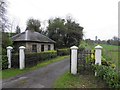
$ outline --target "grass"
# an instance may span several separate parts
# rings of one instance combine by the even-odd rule
[[[116,69],[118,72],[118,67],[120,67],[120,62],[118,57],[120,53],[119,49],[117,48],[120,48],[120,46],[108,45],[102,44],[104,45],[100,45],[103,47],[103,51],[102,49],[103,53],[102,55],[107,59],[105,60],[110,61],[116,65]]]
[[[7,70],[2,70],[2,71],[0,71],[0,75],[2,75],[2,79],[6,79],[38,69],[38,68],[41,68],[47,66],[47,65],[63,60],[69,57],[69,56],[59,56],[55,58],[47,61],[45,61],[36,65],[37,66],[31,67],[31,68],[25,68],[26,69],[20,70],[20,69],[7,69]],[[2,74],[1,74],[2,73]]]
[[[65,73],[65,74],[58,78],[54,84],[54,88],[105,88],[106,87],[103,81],[102,80],[98,80],[94,75],[73,75],[68,72]]]

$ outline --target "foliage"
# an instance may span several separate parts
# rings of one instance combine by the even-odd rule
[[[49,59],[57,57],[57,52],[55,51],[45,51],[47,52],[33,53],[25,54],[25,66],[28,67],[34,66],[38,64],[37,63],[47,60],[49,60]],[[19,58],[17,53],[16,55],[12,55],[12,67],[14,68],[18,68],[19,66]]]
[[[0,20],[2,32],[4,32],[8,29],[9,23],[8,25],[8,20],[6,15],[7,9],[7,1],[5,0],[0,0]]]
[[[54,40],[55,42],[56,40],[56,47],[59,48],[63,48],[65,45],[63,39],[65,37],[65,33],[66,29],[65,31],[65,25],[64,27],[65,20],[60,18],[54,18],[56,19],[51,19],[48,21],[48,25],[49,24],[47,28],[48,30],[48,37]]]
[[[96,65],[94,67],[97,74],[97,77],[102,79],[107,83],[109,87],[114,88],[120,88],[120,77],[119,77],[117,72],[112,68],[107,66],[99,65],[100,66]]]
[[[58,49],[57,51],[57,55],[60,56],[69,55],[70,53],[70,49],[68,48],[64,48],[66,49]]]
[[[25,29],[34,31],[38,32],[41,32],[41,28],[40,30],[41,25],[40,21],[36,19],[30,18],[27,22],[27,28]]]
[[[16,29],[16,34],[22,33],[21,32],[21,30],[19,26],[17,26]]]
[[[83,34],[82,29],[83,31],[83,27],[82,27],[77,23],[76,22],[71,20],[72,19],[67,19],[67,20],[59,18],[54,18],[56,19],[51,19],[48,21],[48,25],[49,24],[47,28],[48,30],[48,37],[54,40],[55,42],[56,40],[56,47],[58,48],[62,48],[69,47],[75,45],[77,45],[78,46],[80,41],[82,38]]]
[[[79,24],[74,21],[70,19],[65,20],[67,21],[65,24],[65,26],[67,30],[66,29],[67,34],[65,38],[66,45],[69,47],[74,45],[78,46],[83,37],[83,26],[82,28]]]
[[[87,45],[88,44],[83,41],[81,41],[79,47],[78,46],[79,50],[83,51],[81,50],[85,50],[85,49]]]
[[[2,55],[6,55],[6,47],[11,46],[12,46],[12,41],[8,36],[7,34],[3,32],[2,35]]]
[[[115,36],[114,35],[113,39],[109,39],[107,40],[107,44],[111,45],[115,45],[120,46],[120,38]]]
[[[8,60],[7,55],[2,55],[2,61],[1,59],[2,63],[2,70],[7,69],[8,69]]]

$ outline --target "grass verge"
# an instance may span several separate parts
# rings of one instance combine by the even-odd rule
[[[68,72],[66,72],[66,73],[57,79],[54,84],[54,88],[106,88],[106,85],[102,82],[104,81],[99,80],[93,75],[73,75]]]
[[[24,70],[16,69],[9,69],[0,71],[0,75],[2,75],[2,79],[7,79],[15,76],[29,72],[35,70],[39,68],[41,68],[53,63],[63,60],[67,58],[69,58],[69,56],[59,56],[55,58],[47,61],[41,62],[43,63],[38,63],[36,66],[28,68],[22,69]]]

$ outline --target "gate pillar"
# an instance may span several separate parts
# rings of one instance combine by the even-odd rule
[[[98,45],[95,47],[95,64],[101,65],[101,58],[102,50],[102,46]]]
[[[102,49],[103,47],[99,45],[98,44],[95,48],[95,64],[101,65],[101,61]],[[95,72],[95,77],[97,74],[97,72]]]
[[[71,61],[70,65],[71,69],[70,67],[70,72],[75,75],[76,73],[77,75],[77,51],[78,47],[74,46],[73,46],[69,49],[71,49],[71,59],[70,63]]]
[[[8,63],[8,68],[11,68],[11,50],[14,48],[10,46],[7,47],[7,51]]]
[[[24,69],[25,67],[25,55],[24,51],[25,47],[24,46],[20,46],[19,49],[19,62],[20,66],[19,64],[20,68],[20,69]]]

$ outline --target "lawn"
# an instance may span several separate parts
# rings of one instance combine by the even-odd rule
[[[54,84],[54,88],[107,88],[107,87],[103,81],[98,79],[93,75],[73,75],[68,72],[65,73],[65,74],[58,78]]]
[[[6,79],[9,78],[22,74],[38,69],[38,68],[41,68],[53,63],[66,59],[66,58],[69,58],[69,56],[58,56],[57,58],[51,59],[52,60],[44,61],[44,62],[40,63],[33,67],[30,68],[25,68],[26,69],[20,70],[20,69],[7,69],[7,70],[2,70],[2,71],[0,71],[0,75],[2,75],[2,79]],[[2,73],[2,74],[1,74]]]

